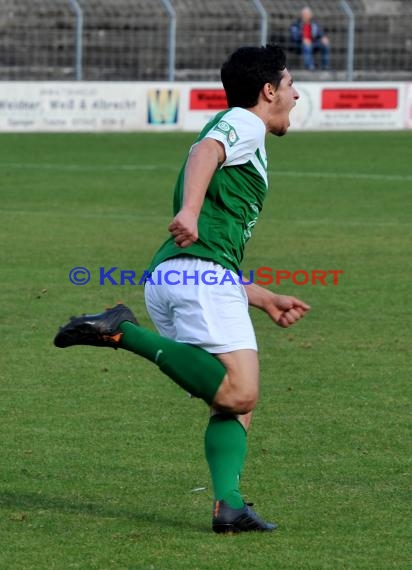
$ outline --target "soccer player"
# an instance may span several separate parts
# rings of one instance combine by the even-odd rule
[[[281,48],[269,45],[265,47],[243,47],[234,52],[222,66],[221,76],[230,108],[219,113],[206,125],[191,148],[177,181],[174,197],[174,217],[169,226],[170,235],[154,256],[145,288],[145,298],[148,311],[160,335],[139,325],[130,309],[121,304],[102,313],[74,318],[58,332],[54,342],[59,347],[84,344],[120,348],[133,352],[153,362],[176,383],[191,394],[204,400],[210,407],[211,413],[205,436],[205,452],[214,488],[213,530],[218,533],[250,531],[273,531],[277,525],[263,521],[245,502],[240,492],[239,483],[245,460],[247,436],[253,410],[258,400],[259,372],[256,340],[247,305],[262,309],[279,326],[288,327],[304,316],[310,306],[295,297],[276,294],[253,283],[243,286],[238,275],[246,242],[251,234],[267,192],[267,163],[264,138],[268,132],[283,137],[289,128],[289,114],[299,97],[286,66],[285,54]]]

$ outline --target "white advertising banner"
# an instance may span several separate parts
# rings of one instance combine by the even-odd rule
[[[405,84],[399,83],[372,83],[301,83],[296,86],[300,96],[299,102],[291,114],[291,128],[297,130],[379,130],[400,129],[404,128],[405,104]]]
[[[117,82],[0,82],[0,132],[96,132],[157,131],[181,130],[198,132],[211,117],[227,107],[226,96],[220,83],[177,83],[159,82],[153,83]],[[412,84],[402,83],[302,83],[295,84],[301,97],[291,115],[291,130],[378,130],[412,128]]]
[[[200,131],[206,123],[209,120],[218,112],[227,108],[227,102],[225,93],[222,87],[221,83],[195,83],[187,85],[187,104],[183,120],[183,129],[187,131]]]
[[[291,114],[291,130],[371,130],[402,129],[405,125],[404,114],[405,85],[400,83],[366,83],[362,84],[354,83],[302,83],[295,84],[300,98]],[[183,130],[199,131],[213,115],[226,107],[226,98],[220,83],[212,84],[193,84],[188,86],[187,105],[183,120]]]
[[[133,83],[66,82],[0,82],[0,130],[4,132],[11,131],[25,132],[32,131],[56,131],[60,132],[73,131],[116,131],[141,129],[144,121],[145,108],[143,104],[145,91],[141,84]]]
[[[406,128],[412,129],[412,83],[408,83],[406,87],[406,101],[405,120],[405,124]]]

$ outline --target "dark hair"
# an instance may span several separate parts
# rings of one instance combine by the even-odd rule
[[[242,47],[236,50],[221,67],[221,78],[226,94],[229,107],[236,107],[250,108],[257,104],[259,94],[261,90],[266,83],[271,83],[277,88],[282,78],[282,72],[286,66],[286,57],[285,53],[281,47],[276,45],[268,45],[259,47]]]

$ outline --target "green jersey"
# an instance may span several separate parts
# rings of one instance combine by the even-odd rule
[[[223,144],[226,156],[225,162],[215,172],[208,187],[198,221],[198,241],[183,249],[175,245],[173,235],[166,240],[154,256],[149,271],[167,259],[184,255],[210,260],[238,273],[244,253],[245,244],[250,237],[262,207],[267,190],[267,164],[265,146],[265,138],[266,130],[263,121],[255,114],[245,109],[236,107],[218,113],[204,128],[199,135],[195,144],[207,137],[213,138]],[[178,177],[174,193],[173,208],[174,216],[181,210],[183,200],[185,163]]]

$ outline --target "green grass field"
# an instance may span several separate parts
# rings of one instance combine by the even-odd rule
[[[406,569],[412,567],[410,546],[411,382],[411,309],[407,298],[411,282],[412,204],[411,133],[290,133],[286,138],[268,140],[271,190],[247,251],[244,270],[262,266],[288,270],[343,270],[338,286],[299,286],[287,280],[277,290],[299,296],[312,305],[312,312],[299,324],[285,331],[273,325],[263,313],[252,312],[261,351],[261,401],[256,411],[242,488],[263,516],[280,524],[278,533],[267,535],[216,536],[210,530],[212,493],[203,451],[203,433],[208,413],[202,401],[192,400],[149,363],[127,352],[85,347],[57,350],[51,343],[57,328],[72,314],[97,311],[121,299],[132,307],[144,325],[151,326],[144,308],[142,287],[99,285],[99,266],[142,271],[165,236],[171,213],[171,190],[192,134],[61,135],[0,135],[1,211],[1,367],[0,568],[6,570],[82,570],[329,569]],[[93,276],[86,286],[74,286],[67,277],[73,266],[86,266]]]

